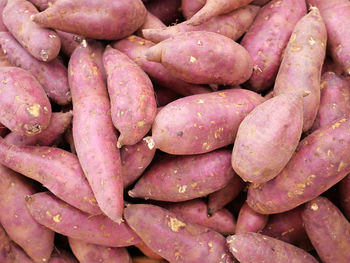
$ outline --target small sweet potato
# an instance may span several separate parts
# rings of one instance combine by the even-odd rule
[[[235,234],[239,234],[249,232],[260,232],[266,225],[268,221],[268,215],[266,215],[260,214],[251,209],[246,202],[245,202],[241,208],[237,219]]]
[[[89,263],[94,263],[98,262],[105,263],[111,262],[120,263],[131,263],[131,259],[128,252],[125,248],[120,248],[106,247],[87,243],[82,240],[72,238],[68,238],[70,247],[76,257],[80,262]]]
[[[61,49],[64,54],[69,57],[71,56],[73,52],[81,43],[84,38],[85,37],[83,37],[79,35],[65,32],[58,30],[56,30],[56,31],[59,36],[61,40]]]
[[[285,50],[283,59],[278,72],[274,88],[274,97],[283,93],[297,92],[296,91],[310,93],[303,100],[304,115],[303,122],[303,131],[307,131],[311,128],[316,117],[320,102],[320,84],[322,67],[326,52],[327,38],[326,28],[322,18],[317,8],[313,8],[310,12],[299,21],[296,25]]]
[[[204,94],[194,95],[179,99],[165,106],[157,115],[152,127],[152,137],[157,148],[167,153],[180,155],[197,154],[208,152],[228,145],[233,143],[239,126],[241,122],[249,112],[253,110],[258,105],[264,101],[263,97],[256,93],[251,91],[240,89],[228,89],[226,90]],[[170,118],[173,121],[169,122]]]
[[[249,186],[247,201],[248,205],[256,211],[263,214],[281,213],[292,209],[306,202],[315,198],[340,181],[350,172],[350,133],[348,132],[350,128],[350,120],[347,116],[317,130],[302,140],[299,145],[295,153],[281,173],[271,180],[262,184],[253,184]]]
[[[350,221],[350,177],[348,174],[339,184],[339,198],[343,213]]]
[[[183,16],[188,20],[204,6],[206,2],[206,0],[182,0],[181,3],[181,8]]]
[[[190,200],[199,197],[205,196],[227,185],[234,173],[230,164],[231,153],[227,150],[219,150],[208,153],[199,155],[187,156],[180,156],[169,158],[159,161],[152,165],[129,192],[130,197],[142,197],[142,198],[162,201],[177,202]]]
[[[11,250],[10,240],[9,238],[2,227],[0,225],[0,262],[5,263],[13,263],[15,259],[15,258],[12,251]]]
[[[124,216],[127,222],[130,226],[152,250],[157,252],[162,257],[171,262],[196,263],[202,263],[204,258],[206,263],[216,263],[221,262],[226,263],[233,262],[227,251],[224,237],[218,233],[205,227],[190,223],[173,213],[165,209],[153,205],[139,204],[127,206],[124,211]]]
[[[44,11],[32,16],[32,20],[42,26],[56,29],[70,33],[74,33],[80,35],[91,38],[99,39],[114,40],[123,38],[131,34],[139,28],[144,23],[146,16],[146,9],[141,0],[116,0],[112,1],[108,0],[93,1],[79,0],[72,1],[66,0],[58,0]]]
[[[164,87],[172,90],[184,96],[203,93],[208,93],[212,90],[203,86],[187,83],[175,77],[159,63],[152,62],[147,60],[145,54],[148,50],[155,45],[151,42],[139,37],[133,35],[125,39],[118,41],[113,44],[113,47],[121,51],[128,56],[144,70],[150,77],[154,81],[160,85]]]
[[[123,222],[120,224],[114,222],[105,215],[101,215],[91,216],[69,205],[58,199],[49,192],[38,193],[27,197],[27,206],[31,214],[37,222],[60,234],[90,243],[104,246],[117,247],[121,247],[133,245],[139,243],[140,241],[139,237],[135,234],[127,224]]]
[[[337,207],[324,197],[319,197],[307,203],[303,212],[302,217],[307,234],[323,263],[331,263],[335,262],[340,263],[346,263],[350,262],[350,224]]]
[[[213,84],[234,85],[243,83],[251,76],[253,67],[250,55],[243,47],[232,40],[222,35],[213,32],[199,31],[191,31],[178,34],[157,44],[149,49],[146,54],[147,60],[161,63],[167,70],[176,77],[190,83],[201,84]]]
[[[227,240],[228,245],[231,252],[241,263],[254,263],[261,262],[278,263],[282,262],[287,263],[318,263],[318,261],[312,256],[303,250],[285,242],[266,236],[256,233],[243,233],[228,237]]]
[[[146,20],[145,21],[143,25],[138,29],[137,34],[138,36],[143,37],[142,30],[145,29],[159,29],[166,28],[166,25],[157,17],[152,14],[153,13],[147,12]]]
[[[181,13],[180,9],[181,5],[181,0],[154,0],[150,1],[145,5],[148,11],[161,20],[164,24],[168,25],[172,23],[176,23],[178,19],[182,18],[181,17]]]
[[[2,67],[0,70],[0,90],[1,88],[0,98],[1,102],[0,107],[0,122],[12,131],[22,136],[29,136],[37,134],[41,132],[47,128],[50,122],[51,114],[51,105],[48,98],[39,82],[28,72],[22,69],[14,67]]]
[[[56,58],[60,50],[60,40],[56,32],[50,29],[43,28],[32,21],[32,17],[39,13],[33,4],[25,0],[8,0],[7,4],[2,14],[3,16],[3,22],[14,37],[31,55],[40,61],[48,62]]]

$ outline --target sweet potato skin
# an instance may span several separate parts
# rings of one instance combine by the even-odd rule
[[[135,247],[136,247],[146,256],[151,259],[157,259],[161,260],[163,258],[157,254],[152,250],[142,241],[141,242],[135,245]]]
[[[41,27],[32,21],[31,17],[38,13],[37,9],[29,2],[25,0],[8,0],[7,4],[3,12],[3,22],[11,33],[24,48],[33,56],[40,61],[48,62],[56,58],[60,50],[60,40],[55,31]],[[18,30],[19,27],[23,30]]]
[[[26,253],[18,246],[13,242],[11,242],[11,251],[13,254],[15,258],[15,263],[34,263],[34,261],[30,259]],[[13,262],[12,260],[11,262]],[[41,260],[40,262],[42,262]]]
[[[43,62],[38,60],[32,56],[14,39],[9,32],[0,32],[0,42],[1,46],[9,61],[14,65],[30,72],[38,81],[43,87],[48,96],[49,97],[58,104],[63,105],[68,104],[71,100],[71,96],[68,83],[67,73],[67,69],[60,60],[56,59],[49,62]]]
[[[145,29],[157,29],[166,28],[167,26],[157,17],[152,14],[153,13],[147,12],[146,20],[145,21],[143,25],[138,29],[137,34],[138,36],[143,37],[142,30]]]
[[[157,44],[149,49],[146,54],[148,60],[161,63],[168,71],[176,77],[190,83],[199,84],[213,84],[234,85],[243,83],[251,76],[253,67],[250,55],[243,47],[232,40],[219,34],[213,32],[199,31],[187,32],[178,34]]]
[[[222,91],[214,92],[206,94],[194,95],[179,99],[165,106],[157,115],[152,127],[152,137],[155,142],[156,148],[168,153],[178,155],[198,154],[208,152],[230,144],[234,142],[239,125],[246,115],[265,100],[259,95],[251,91],[240,89],[229,89]],[[169,118],[173,120],[169,124]]]
[[[61,49],[64,54],[69,57],[71,56],[73,52],[80,44],[84,38],[85,37],[83,37],[79,35],[65,32],[58,30],[56,30],[57,33],[61,40]]]
[[[181,4],[181,8],[183,16],[188,20],[204,6],[206,2],[206,0],[182,0]]]
[[[274,96],[294,91],[309,92],[308,96],[304,97],[304,108],[303,131],[306,131],[310,129],[316,117],[318,108],[320,103],[320,83],[322,67],[325,56],[327,41],[327,32],[322,18],[317,8],[315,8],[301,19],[296,25],[286,48],[283,59],[278,72],[274,88]]]
[[[105,246],[116,247],[121,247],[133,245],[138,243],[141,241],[138,237],[130,228],[126,223],[117,224],[104,215],[89,216],[89,215],[69,205],[58,199],[50,193],[45,192],[32,195],[27,198],[27,206],[33,218],[41,224],[58,233],[77,239],[84,240],[84,242]]]
[[[337,207],[324,197],[319,197],[307,203],[303,212],[302,217],[306,231],[313,245],[321,259],[325,263],[335,262],[340,263],[345,263],[350,261],[350,256],[349,252],[350,248],[350,224]]]
[[[4,24],[3,21],[2,15],[0,15],[0,32],[4,32],[8,31],[8,30]],[[1,0],[0,3],[0,14],[2,14],[3,10],[5,7],[7,3],[7,0]]]
[[[231,252],[241,263],[249,263],[264,262],[277,263],[281,262],[292,263],[319,263],[316,259],[309,254],[303,250],[294,246],[279,240],[266,236],[256,233],[243,233],[227,237],[227,241],[228,245]]]
[[[179,156],[162,160],[152,165],[136,184],[133,189],[128,192],[130,196],[162,201],[177,202],[185,201],[204,196],[215,191],[220,189],[226,185],[233,176],[233,171],[230,162],[231,155],[229,150],[218,150],[207,154],[188,156]]]
[[[114,40],[123,38],[131,34],[135,31],[143,24],[146,17],[146,9],[141,1],[142,0],[116,0],[112,1],[108,0],[94,1],[77,0],[73,2],[68,0],[58,0],[51,6],[44,11],[33,16],[32,20],[42,26],[56,29],[70,33],[74,33],[91,38],[98,39]],[[84,5],[84,9],[80,8]],[[80,10],[77,12],[74,10]]]
[[[280,64],[282,60],[282,53],[287,44],[295,25],[306,13],[306,5],[304,0],[286,0],[282,1],[278,0],[273,0],[262,8],[255,19],[253,24],[243,38],[241,44],[249,53],[253,59],[254,70],[252,75],[248,82],[252,90],[259,92],[264,91],[273,85]]]
[[[124,211],[124,216],[127,222],[130,226],[152,250],[157,252],[162,257],[171,262],[195,263],[203,262],[204,257],[208,263],[225,262],[223,263],[233,262],[225,247],[225,238],[218,233],[207,228],[187,222],[173,213],[162,208],[153,205],[137,204],[126,207]]]
[[[42,87],[34,77],[28,72],[22,69],[13,67],[4,67],[0,69],[0,80],[1,78],[0,88],[2,91],[0,95],[1,104],[0,111],[0,119],[1,123],[14,132],[23,136],[29,136],[37,134],[41,132],[47,128],[50,122],[51,114],[51,105]],[[21,86],[17,84],[21,82]]]
[[[106,263],[111,263],[115,262],[122,263],[132,263],[130,256],[126,248],[118,248],[106,247],[87,243],[81,240],[76,239],[72,238],[68,238],[69,244],[73,252],[76,257],[80,262],[89,263],[101,262]]]
[[[281,173],[271,180],[262,184],[250,185],[247,200],[248,205],[256,211],[263,214],[269,214],[285,212],[296,207],[301,204],[313,199],[343,179],[350,171],[350,156],[349,152],[350,142],[350,134],[347,132],[350,128],[350,121],[347,116],[317,130],[302,140],[297,148],[296,152]]]
[[[256,212],[250,208],[246,202],[245,202],[241,208],[238,217],[236,227],[235,234],[239,234],[249,232],[260,232],[266,225],[268,221],[268,215],[263,215]]]
[[[10,263],[14,262],[14,256],[11,250],[10,241],[9,237],[7,235],[2,227],[0,225],[0,261],[3,263]]]
[[[113,220],[120,223],[123,209],[123,185],[121,167],[120,152],[117,146],[117,137],[114,129],[110,112],[111,106],[107,91],[99,65],[94,60],[92,50],[85,40],[81,45],[74,51],[69,62],[69,80],[72,96],[74,114],[73,123],[73,137],[78,157],[85,175],[93,191],[99,206],[104,213]]]

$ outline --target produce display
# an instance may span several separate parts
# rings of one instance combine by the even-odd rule
[[[350,0],[0,0],[0,263],[318,263],[350,263]]]

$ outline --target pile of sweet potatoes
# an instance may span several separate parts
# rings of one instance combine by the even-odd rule
[[[55,0],[0,0],[0,149],[0,263],[107,263],[111,262],[126,263],[261,263],[350,263],[350,2],[346,0]]]

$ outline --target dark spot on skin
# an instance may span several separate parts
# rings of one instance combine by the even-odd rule
[[[177,131],[177,136],[182,137],[183,135],[183,131],[179,131],[178,133]]]

